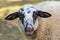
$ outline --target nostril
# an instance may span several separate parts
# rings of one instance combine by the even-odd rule
[[[32,26],[31,23],[30,26]]]
[[[29,27],[28,32],[32,32],[33,30],[34,29],[30,28]]]

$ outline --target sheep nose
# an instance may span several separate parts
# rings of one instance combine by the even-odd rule
[[[30,32],[34,31],[34,28],[32,27],[33,28],[27,27],[25,28],[25,32]]]

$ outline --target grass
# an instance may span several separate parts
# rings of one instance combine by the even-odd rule
[[[17,23],[17,19],[12,21],[6,21],[4,18],[7,16],[5,15],[4,15],[7,9],[9,9],[10,12],[11,10],[11,12],[21,7],[19,6],[7,6],[9,7],[4,7],[0,9],[0,40],[23,40],[23,37],[21,32],[19,31],[17,25],[18,27]],[[9,11],[8,14],[10,13]],[[11,26],[11,27],[10,28],[10,26]]]
[[[1,17],[0,20],[0,40],[23,40],[23,38],[22,34],[18,29],[16,26],[12,25],[12,28],[10,28],[5,24],[7,24],[6,21],[4,21]]]
[[[1,5],[0,3],[0,9],[2,7],[13,6],[21,6],[25,4],[30,4],[28,3],[34,4],[42,1],[46,1],[44,0],[30,0],[32,1],[28,0],[30,1],[12,1],[10,2],[6,1],[2,2],[4,1],[0,1]]]
[[[22,33],[19,31],[17,25],[18,27],[17,23],[17,19],[12,21],[7,21],[4,19],[10,12],[15,11],[15,10],[20,8],[22,5],[30,3],[34,4],[41,1],[42,0],[35,0],[34,2],[32,1],[21,1],[9,2],[5,3],[0,1],[0,40],[24,40],[23,37]],[[7,15],[4,14],[7,13]]]

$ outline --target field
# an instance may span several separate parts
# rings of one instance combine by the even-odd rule
[[[11,1],[7,0],[9,1],[4,0],[6,1],[2,0],[3,1],[0,0],[0,40],[24,40],[23,37],[22,33],[19,31],[17,26],[19,25],[17,23],[19,22],[17,21],[18,19],[11,21],[6,21],[4,18],[12,12],[13,12],[17,9],[19,9],[22,5],[30,3],[34,4],[38,2],[39,2],[39,0],[37,1],[31,2],[33,1],[29,2],[31,1],[25,2],[27,1]],[[22,4],[22,2],[23,2],[23,3]]]
[[[18,18],[14,20],[10,21],[5,20],[5,17],[11,13],[17,10],[23,6],[25,4],[29,4],[30,3],[34,5],[35,4],[42,1],[42,0],[32,0],[34,1],[30,0],[29,1],[27,0],[22,0],[24,1],[20,0],[12,0],[14,1],[10,0],[7,0],[3,1],[5,0],[0,0],[0,40],[24,40],[23,36],[24,36],[18,29]],[[60,40],[60,35],[59,38],[58,40]],[[53,27],[53,29],[55,28],[57,27]],[[58,31],[53,34],[56,35],[54,34],[58,32]],[[59,34],[60,33],[56,34],[59,35]],[[43,0],[44,1],[46,0]],[[57,30],[57,29],[56,28],[56,30]],[[60,31],[59,30],[59,32],[60,32]],[[54,37],[54,39],[55,39],[55,38]]]
[[[18,25],[17,25],[17,19],[13,21],[7,21],[4,18],[7,16],[5,13],[8,13],[9,14],[8,10],[10,11],[10,9],[13,9],[14,10],[14,8],[13,7],[8,7],[8,8],[5,7],[5,8],[1,8],[1,10],[0,10],[0,40],[23,40],[23,38],[22,38],[22,34],[19,32],[18,27],[17,27]],[[15,8],[18,8],[18,7],[15,7]],[[8,9],[9,8],[9,9]],[[5,15],[6,15],[6,16]]]

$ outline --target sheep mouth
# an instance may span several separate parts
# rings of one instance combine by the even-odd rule
[[[32,36],[34,32],[35,31],[30,31],[32,32],[25,32],[27,36]]]

